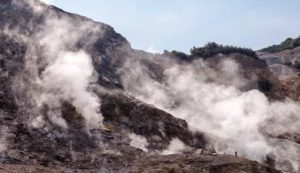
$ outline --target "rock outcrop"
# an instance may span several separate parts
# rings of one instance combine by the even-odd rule
[[[209,154],[196,154],[198,150],[203,149],[208,143],[205,132],[199,132],[191,131],[186,121],[175,117],[168,113],[131,96],[124,88],[120,74],[122,68],[129,60],[133,61],[138,60],[152,79],[158,82],[164,82],[164,69],[177,63],[187,63],[185,62],[174,61],[174,57],[159,54],[155,55],[145,52],[132,49],[128,41],[108,25],[74,14],[68,13],[55,7],[46,5],[34,0],[0,0],[0,143],[0,172],[22,172],[26,173],[45,172],[87,172],[187,172],[209,172],[214,173],[241,172],[274,173],[278,172],[269,165],[227,155]],[[62,100],[56,111],[60,112],[68,127],[64,128],[54,122],[47,116],[50,108],[45,106],[37,113],[43,117],[43,124],[34,126],[29,121],[33,114],[36,114],[29,90],[19,89],[32,84],[31,71],[26,68],[31,65],[27,63],[30,51],[35,51],[39,56],[36,61],[37,69],[36,76],[41,76],[47,63],[44,58],[46,53],[43,46],[36,45],[38,34],[46,30],[45,25],[49,19],[49,15],[55,19],[67,19],[74,27],[78,24],[92,24],[93,27],[100,28],[101,32],[81,32],[80,39],[63,46],[70,51],[84,50],[91,58],[97,79],[88,89],[102,101],[100,109],[104,119],[102,127],[94,128],[86,128],[84,118],[80,114],[75,106],[68,100]],[[229,59],[236,61],[243,69],[241,73],[244,78],[253,78],[253,82],[240,90],[259,89],[271,99],[279,100],[283,98],[282,91],[282,84],[273,75],[263,61],[239,54],[232,54],[228,55],[220,55],[207,59],[206,63],[213,69],[217,70],[222,60]],[[167,150],[173,139],[179,139],[188,149],[179,154],[164,156],[162,151]],[[142,136],[148,151],[132,146],[130,134]],[[38,87],[30,89],[40,91]],[[39,9],[34,9],[36,4]]]

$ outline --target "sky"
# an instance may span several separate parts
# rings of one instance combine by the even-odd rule
[[[79,14],[110,25],[130,42],[133,48],[140,49],[152,52],[161,52],[164,50],[175,50],[187,52],[194,46],[198,47],[204,45],[208,42],[216,42],[221,44],[238,46],[251,48],[255,50],[279,43],[288,37],[298,37],[300,34],[300,0],[48,0],[50,4],[54,5],[66,11]]]

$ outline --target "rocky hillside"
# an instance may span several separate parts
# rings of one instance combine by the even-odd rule
[[[288,92],[291,98],[292,98],[299,101],[300,97],[299,86],[300,88],[299,78],[300,80],[300,48],[296,45],[295,45],[284,49],[283,48],[276,51],[271,51],[268,49],[262,49],[262,51],[258,52],[260,58],[266,61],[272,73],[279,78],[280,82],[281,81]],[[281,47],[278,44],[277,47]]]
[[[278,122],[267,116],[266,121],[255,123],[254,129],[245,129],[243,124],[241,129],[226,130],[222,136],[218,131],[223,126],[218,119],[213,119],[215,115],[223,115],[222,111],[215,113],[204,103],[196,100],[200,98],[207,101],[221,101],[250,98],[245,104],[249,109],[241,111],[250,113],[244,117],[250,117],[251,107],[258,108],[254,100],[260,104],[272,105],[273,101],[277,103],[285,99],[287,91],[284,84],[269,69],[267,64],[257,58],[237,52],[226,54],[217,54],[204,58],[196,55],[187,61],[175,54],[154,54],[132,49],[129,42],[108,25],[74,14],[69,13],[55,7],[46,5],[36,0],[0,0],[0,150],[0,172],[23,172],[27,173],[48,172],[160,172],[244,172],[275,173],[279,169],[287,171],[297,171],[298,157],[280,157],[282,143],[291,143],[298,147],[297,141],[293,138],[281,138],[282,131],[276,133],[265,123],[269,121],[276,125],[286,121]],[[260,146],[254,149],[248,144],[239,144],[243,141],[250,142],[257,139],[262,139],[252,145],[268,143],[267,147],[278,147],[260,155]],[[209,121],[215,123],[206,130],[205,125],[196,123]],[[234,133],[251,137],[240,140],[236,140]],[[210,90],[203,90],[209,97],[200,97],[198,92],[207,87]],[[191,114],[186,114],[185,110],[196,110]],[[236,111],[227,111],[228,117]],[[257,136],[250,135],[257,132]]]

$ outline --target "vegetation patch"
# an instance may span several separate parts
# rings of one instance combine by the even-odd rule
[[[287,38],[286,40],[282,42],[278,45],[273,45],[263,49],[260,50],[262,51],[271,53],[275,53],[290,49],[293,49],[300,46],[300,36],[294,39],[292,38]]]
[[[183,60],[191,60],[197,58],[201,58],[206,59],[214,56],[219,54],[223,54],[227,55],[233,53],[237,53],[241,54],[258,59],[258,57],[256,54],[256,52],[251,49],[247,48],[238,47],[232,46],[226,46],[212,42],[210,42],[205,45],[206,46],[200,47],[193,47],[190,51],[190,55],[188,55],[182,52],[174,51],[174,50],[170,52],[168,51],[164,51],[164,54],[166,54],[174,56],[179,58]]]

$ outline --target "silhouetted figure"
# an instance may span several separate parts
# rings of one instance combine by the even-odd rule
[[[239,152],[235,151],[235,157],[238,157],[238,153]]]
[[[200,153],[201,155],[206,154],[205,151],[206,151],[204,147],[203,150],[202,148]]]

